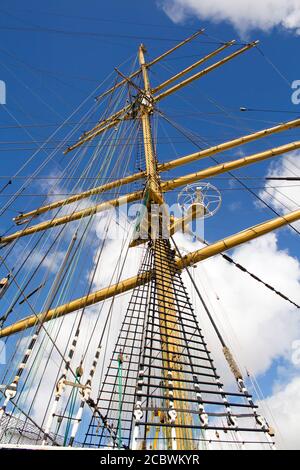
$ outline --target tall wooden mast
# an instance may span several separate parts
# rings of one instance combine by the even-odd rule
[[[177,362],[180,356],[180,333],[175,319],[176,311],[172,281],[174,274],[168,253],[168,242],[164,241],[163,213],[159,210],[157,232],[153,229],[151,222],[153,205],[157,204],[160,206],[165,203],[161,187],[156,155],[154,149],[150,118],[152,111],[153,96],[151,90],[147,66],[145,60],[145,48],[142,44],[139,49],[139,59],[143,76],[145,97],[143,99],[141,109],[141,116],[147,177],[146,190],[149,194],[148,201],[149,238],[154,254],[154,262],[155,280],[159,309],[159,317],[163,365],[164,369],[162,373],[163,379],[170,387],[166,393],[167,405],[169,409],[168,418],[171,424],[175,425],[178,420],[183,427],[178,428],[172,427],[164,429],[169,449],[186,449],[192,441],[192,436],[190,428],[184,427],[187,423],[186,413],[177,413],[178,404],[176,398],[185,399],[183,391],[173,391],[173,380],[175,380],[178,387],[181,388],[181,373],[178,368]],[[136,448],[137,442],[133,442],[133,448]],[[136,434],[133,434],[133,440],[137,439]]]
[[[160,181],[160,173],[167,171],[234,148],[272,135],[300,127],[300,119],[290,121],[237,138],[192,154],[183,156],[165,163],[160,163],[156,161],[151,132],[150,117],[154,109],[155,102],[163,98],[160,94],[156,97],[155,92],[201,64],[204,60],[212,57],[235,43],[230,41],[220,48],[155,88],[151,90],[148,73],[149,68],[165,57],[203,33],[202,29],[174,47],[148,63],[145,62],[143,45],[139,48],[140,69],[135,72],[99,97],[100,98],[114,92],[116,88],[126,84],[142,72],[144,80],[144,89],[140,97],[142,104],[140,108],[140,115],[133,118],[141,118],[143,125],[144,143],[147,171],[142,171],[85,191],[21,214],[13,219],[18,224],[22,224],[49,211],[133,182],[147,177],[147,188],[152,191],[152,199],[160,204],[164,203],[163,194],[182,185],[218,175],[222,173],[271,158],[299,148],[300,142],[291,143],[253,155],[208,168],[198,172],[168,181]],[[43,321],[48,321],[54,318],[71,313],[82,307],[94,304],[108,298],[133,289],[142,283],[148,282],[150,278],[150,272],[140,278],[134,277],[67,303],[48,311],[46,316],[43,312],[35,316],[29,316],[0,330],[0,337],[4,337],[31,327],[35,323],[37,318],[43,317]],[[207,247],[186,256],[184,264],[187,266],[222,252],[291,223],[300,219],[300,209],[280,217],[263,223],[218,241]],[[36,224],[0,238],[0,246],[4,246],[19,238],[56,227],[124,204],[134,202],[143,199],[145,191],[137,191],[66,215]],[[119,111],[101,121],[92,129],[84,133],[74,146],[68,147],[67,152],[84,145],[86,141],[96,138],[100,134],[108,130],[108,126],[117,125],[124,119],[133,119],[130,114],[131,106],[127,105]],[[243,53],[256,46],[257,41],[255,41],[186,80],[171,88],[169,94],[202,77]],[[177,260],[177,268],[182,270],[182,260]]]
[[[91,384],[100,354],[101,340],[91,370],[86,393],[82,393],[80,410],[72,436],[73,443],[84,405],[88,404],[103,421],[103,428],[116,445],[117,439],[119,448],[123,445],[122,438],[134,449],[146,448],[152,428],[156,427],[154,442],[156,449],[159,433],[163,434],[164,444],[169,450],[207,448],[211,442],[210,431],[220,430],[232,433],[242,447],[245,441],[238,434],[240,429],[248,433],[248,423],[239,427],[237,418],[244,417],[232,411],[231,405],[250,411],[256,427],[267,436],[267,443],[272,445],[272,435],[268,423],[256,412],[256,408],[246,388],[241,374],[229,349],[222,343],[226,359],[238,383],[239,393],[224,392],[200,328],[186,289],[181,278],[181,273],[186,268],[300,219],[300,209],[234,234],[184,256],[172,249],[170,238],[182,226],[195,218],[205,214],[204,202],[201,211],[193,211],[182,218],[166,220],[165,194],[174,189],[291,152],[300,148],[300,141],[293,142],[209,167],[165,181],[161,180],[161,173],[275,134],[300,127],[300,119],[287,122],[163,163],[158,162],[152,130],[152,115],[157,112],[156,103],[215,70],[256,46],[257,41],[246,45],[215,63],[175,84],[181,78],[233,45],[235,41],[227,42],[172,77],[152,89],[149,77],[149,68],[180,47],[202,34],[201,30],[150,62],[145,59],[146,48],[142,44],[138,50],[139,68],[128,77],[119,72],[124,79],[101,95],[105,97],[124,85],[132,86],[139,93],[130,99],[122,109],[114,108],[112,114],[99,122],[65,150],[67,154],[127,121],[137,121],[142,135],[145,170],[90,188],[61,200],[50,203],[21,214],[14,218],[17,225],[26,224],[24,229],[0,237],[0,248],[21,238],[94,215],[101,212],[140,200],[144,200],[146,213],[140,224],[146,231],[146,238],[134,238],[128,248],[144,243],[148,244],[142,268],[137,275],[108,286],[52,308],[48,306],[43,312],[26,317],[0,329],[0,338],[11,336],[36,325],[38,333],[45,323],[123,293],[133,291],[113,356],[118,364],[118,376],[122,386],[123,353],[130,356],[124,392],[119,389],[119,400],[134,396],[129,409],[131,427],[122,437],[121,421],[122,407],[118,410],[116,429],[108,424],[107,416],[99,413],[100,407],[90,399]],[[143,189],[108,200],[104,199],[94,205],[28,226],[32,220],[56,208],[60,210],[65,206],[142,179],[145,183]],[[217,428],[209,416],[217,416],[210,410],[211,406],[223,407],[224,424]],[[160,423],[151,404],[153,391],[167,416],[160,416]],[[17,392],[14,382],[5,389],[5,407],[13,400]],[[69,353],[71,362],[80,332],[78,328]],[[77,386],[64,373],[61,382],[63,392],[65,385]],[[45,434],[48,438],[55,413],[51,413]],[[247,405],[230,401],[232,397],[246,399]],[[22,372],[32,352],[32,347],[21,365]],[[142,75],[142,88],[133,80]],[[142,329],[143,344],[138,337],[138,328]],[[127,340],[122,335],[122,328],[128,329]],[[139,349],[138,363],[131,358],[137,355],[135,349]],[[113,392],[104,389],[105,400]],[[127,381],[130,372],[137,374]],[[95,439],[99,440],[97,431],[93,431]],[[134,394],[130,383],[132,378],[134,385]],[[150,342],[148,334],[148,326],[151,331]],[[129,329],[135,325],[135,333]],[[35,334],[33,346],[38,338]],[[141,343],[134,347],[134,341]]]

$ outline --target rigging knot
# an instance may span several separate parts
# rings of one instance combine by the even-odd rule
[[[177,417],[177,413],[175,409],[176,408],[172,408],[168,410],[168,416],[171,424],[175,424],[176,419]]]
[[[228,426],[231,426],[236,428],[238,427],[236,418],[230,413],[228,413],[227,416],[227,420]]]
[[[201,423],[203,427],[207,427],[209,422],[208,414],[204,412],[200,411],[199,412],[199,418]]]
[[[59,380],[56,385],[56,391],[55,396],[59,398],[62,394],[65,386],[66,378],[63,374]]]
[[[142,420],[144,414],[140,404],[136,404],[135,406],[134,413],[133,412],[134,416],[134,417],[137,422],[141,421],[141,418]]]
[[[17,382],[12,382],[11,384],[7,386],[4,393],[6,398],[10,400],[12,399],[16,396],[17,390]]]
[[[264,417],[260,415],[256,414],[255,417],[257,424],[259,424],[263,430],[264,430],[268,433],[270,437],[274,437],[275,436],[275,432],[273,428],[270,426],[269,425]]]
[[[80,389],[80,393],[83,399],[88,405],[91,398],[90,399],[91,392],[91,386],[89,380],[84,387]]]
[[[77,378],[81,378],[82,377],[84,372],[83,369],[82,365],[83,361],[84,360],[81,360],[79,365],[76,369],[75,373]]]

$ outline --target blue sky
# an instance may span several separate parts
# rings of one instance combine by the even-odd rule
[[[207,19],[198,20],[195,15],[187,17],[184,22],[175,24],[155,1],[148,0],[127,2],[116,0],[110,2],[88,1],[52,1],[45,4],[31,0],[26,2],[2,0],[0,10],[0,80],[5,81],[7,88],[7,104],[0,107],[0,130],[1,188],[7,181],[6,176],[13,175],[32,153],[35,146],[32,139],[40,143],[91,93],[90,106],[96,88],[118,65],[126,74],[135,59],[140,42],[146,45],[149,58],[153,58],[203,26],[207,33],[152,70],[151,81],[154,85],[216,48],[220,42],[235,39],[239,42],[260,39],[259,50],[251,50],[193,85],[161,103],[160,107],[170,118],[198,135],[201,146],[208,146],[298,117],[300,113],[300,107],[291,103],[291,83],[300,78],[299,61],[299,36],[281,27],[266,32],[254,28],[241,38],[239,34],[229,22],[212,22]],[[230,179],[222,178],[211,182],[222,191],[223,205],[219,213],[206,224],[205,234],[207,239],[215,240],[276,216],[268,209],[256,206],[254,198]],[[161,122],[158,129],[158,159],[164,161],[193,152],[197,149],[167,124]],[[269,170],[270,161],[236,171],[236,175],[253,179],[244,181],[258,193],[264,188],[264,178]],[[245,155],[300,139],[300,130],[294,130],[249,145],[243,149]],[[25,207],[35,207],[42,199],[24,196],[17,200],[1,219],[1,232],[5,232],[11,225],[11,217]],[[290,229],[284,229],[278,235],[278,247],[299,258],[299,238]],[[278,378],[277,373],[283,359],[277,357],[262,379],[265,393],[270,394]],[[213,163],[207,160],[175,170],[172,175],[190,173]],[[68,157],[59,153],[51,170],[58,171],[66,166]],[[0,193],[2,205],[19,186],[17,181]],[[239,148],[217,157],[220,162],[239,157]],[[299,176],[299,165],[296,160],[287,167]],[[167,143],[166,134],[174,141],[176,149]],[[240,106],[255,110],[241,114]],[[23,174],[28,174],[36,168],[33,163]],[[38,163],[45,156],[41,152]],[[22,129],[15,128],[20,124],[26,128]],[[59,139],[63,139],[63,133],[59,133]],[[36,184],[32,189],[37,192]],[[169,201],[174,202],[175,195]]]
[[[79,2],[72,2],[72,12],[69,2],[51,2],[44,8],[32,0],[21,6],[19,2],[3,2],[1,9],[1,77],[7,84],[7,108],[1,111],[1,125],[14,125],[10,112],[23,124],[58,124],[118,65],[134,55],[140,42],[145,42],[151,58],[155,56],[200,27],[205,27],[209,37],[204,37],[183,49],[174,56],[177,60],[165,61],[166,66],[176,71],[217,46],[212,38],[222,40],[239,39],[237,32],[227,23],[214,24],[206,21],[189,19],[183,24],[175,25],[153,1],[130,2],[130,11],[125,2],[113,1],[105,5],[90,1],[84,5]],[[267,60],[256,50],[249,52],[180,93],[180,98],[170,97],[160,106],[176,120],[204,138],[208,145],[280,122],[298,117],[298,107],[291,104],[291,90],[288,82],[297,79],[297,51],[298,38],[284,31],[276,31],[266,34],[260,31],[248,33],[249,40],[260,39],[260,48]],[[227,222],[233,230],[256,222],[273,215],[266,211],[253,213],[251,197],[238,189],[227,194],[228,183],[223,181],[224,198],[230,205],[237,199],[245,204],[243,217],[227,212]],[[3,174],[12,174],[31,151],[14,151],[15,144],[3,144],[1,153]],[[288,142],[289,134],[282,134],[248,147],[246,153]],[[30,138],[23,130],[2,129],[3,141],[29,142]],[[255,167],[242,170],[237,174],[249,176],[264,176],[269,162]],[[53,127],[38,128],[32,127],[27,129],[36,141],[41,141],[48,136]],[[151,77],[153,84],[171,73],[158,65]],[[212,230],[211,239],[225,234],[216,219],[210,223]],[[240,106],[286,112],[259,112],[239,113]],[[178,154],[184,154],[195,148],[178,141]],[[160,149],[159,157],[162,161],[169,158],[170,150],[166,145]],[[229,119],[209,100],[213,100],[232,115]],[[268,61],[272,61],[285,78],[275,71]],[[252,187],[262,187],[262,181],[256,179]],[[20,143],[19,148],[28,148],[28,143]],[[186,171],[193,171],[195,167],[191,166]],[[291,250],[294,244],[291,237]]]

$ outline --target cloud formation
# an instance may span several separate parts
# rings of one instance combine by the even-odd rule
[[[291,361],[293,341],[300,339],[300,323],[297,309],[236,268],[218,256],[199,264],[194,273],[195,280],[210,306],[217,322],[223,333],[233,347],[241,366],[251,370],[256,375],[262,375],[266,373],[276,359],[281,358]],[[300,262],[286,251],[279,249],[277,235],[272,233],[233,250],[232,257],[250,271],[289,296],[296,302],[300,302]],[[206,322],[197,298],[193,298],[202,322]],[[195,249],[192,243],[182,240],[180,244],[190,251]],[[204,323],[204,332],[209,330]],[[215,341],[215,336],[208,342]]]
[[[266,407],[271,411],[277,426],[280,431],[282,442],[282,447],[286,450],[295,450],[299,449],[299,431],[300,433],[299,425],[300,403],[300,377],[295,377],[286,385],[275,391],[272,396],[266,398],[261,404],[264,408]]]
[[[293,377],[299,375],[299,365],[294,359],[299,359],[299,350],[295,352],[295,347],[299,348],[300,330],[300,321],[297,309],[228,263],[220,255],[199,264],[193,271],[193,276],[208,305],[213,316],[226,342],[230,347],[241,369],[245,374],[246,368],[250,372],[252,377],[257,377],[259,382],[269,375],[269,383],[273,388],[273,392],[261,403],[261,411],[275,429],[278,447],[284,449],[299,449],[300,423],[297,419],[300,402],[300,380]],[[290,255],[287,250],[281,250],[278,245],[278,234],[272,233],[232,250],[232,257],[249,270],[287,295],[296,302],[300,303],[300,264],[298,259]],[[207,342],[212,351],[217,368],[227,388],[232,389],[232,376],[227,367],[219,345],[198,299],[192,292],[191,284],[186,276],[185,281],[189,291]],[[198,247],[181,235],[177,235],[178,245],[187,250],[194,250]],[[279,368],[270,374],[271,369],[277,361],[285,365],[284,369]]]
[[[276,360],[281,358],[289,364],[293,351],[292,344],[300,338],[300,324],[297,310],[222,259],[218,256],[199,264],[194,270],[194,278],[210,307],[214,317],[243,370],[247,367],[253,375],[264,377]],[[233,258],[298,302],[300,302],[300,262],[286,251],[279,248],[276,234],[270,234],[246,245],[236,248],[232,253]],[[263,402],[263,415],[265,408],[270,408],[276,420],[275,427],[280,427],[285,440],[284,446],[292,447],[296,445],[293,435],[300,435],[299,422],[295,420],[292,407],[282,409],[279,404],[292,395],[297,399],[298,389],[290,378],[286,380],[276,376],[274,380],[279,383],[273,394]],[[87,309],[81,329],[80,341],[72,363],[73,370],[79,363],[82,353],[89,345],[84,364],[84,381],[86,379],[106,316],[111,303],[106,301],[105,305],[96,305]],[[102,253],[101,261],[93,283],[93,291],[115,281],[125,258],[126,249],[122,250],[123,241],[129,243],[128,230],[130,225],[128,221],[122,220],[125,229],[122,239],[110,240]],[[60,359],[56,351],[50,352],[50,344],[47,344],[48,358],[43,350],[42,363],[47,369],[34,402],[33,413],[38,422],[42,421],[45,410],[44,404],[49,398],[56,380]],[[189,280],[185,275],[185,281],[208,344],[213,353],[218,370],[227,387],[232,389],[232,377],[226,367],[216,335],[210,330],[206,317],[196,295],[192,291]],[[93,386],[93,398],[97,396],[100,382],[101,370],[106,368],[131,294],[127,294],[115,300],[113,320],[109,333],[107,348],[103,348]],[[56,343],[60,349],[68,351],[70,338],[66,340],[66,333],[72,330],[78,312],[46,325],[53,338],[57,336]],[[138,269],[142,253],[141,247],[131,251],[123,270],[121,278],[133,275]],[[177,234],[176,238],[179,245],[186,250],[193,251],[199,247],[181,234]],[[37,388],[27,388],[23,404],[28,407]],[[39,384],[39,376],[44,366],[34,371],[35,383]],[[60,411],[64,410],[69,389],[60,402]],[[86,426],[90,414],[86,408],[84,418]],[[99,220],[99,230],[103,233],[103,220]],[[284,422],[288,422],[290,427],[287,433]],[[35,354],[30,363],[37,363]],[[112,219],[110,225],[114,228],[116,222]],[[97,252],[93,258],[96,265]]]
[[[182,22],[190,18],[196,17],[201,20],[209,20],[217,23],[224,21],[232,24],[239,33],[243,35],[254,29],[259,29],[265,31],[269,31],[275,27],[280,27],[300,34],[300,0],[231,0],[192,0],[160,0],[159,4],[170,18],[177,23]]]
[[[282,214],[296,210],[300,207],[300,188],[298,181],[273,180],[268,181],[260,195],[263,199],[271,205],[279,212]],[[273,162],[269,167],[267,175],[269,177],[275,178],[294,177],[299,175],[299,163],[300,151],[295,151],[281,158],[280,161]],[[300,231],[300,222],[296,222],[294,225]]]

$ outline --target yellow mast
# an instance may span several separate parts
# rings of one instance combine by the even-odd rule
[[[200,30],[194,33],[194,34],[177,44],[173,47],[154,59],[146,65],[149,67],[164,59],[166,57],[174,52],[181,47],[185,45],[199,36],[204,33],[204,29],[200,29]],[[97,97],[97,101],[103,98],[109,94],[113,92],[120,87],[126,84],[126,80],[122,80],[122,81],[118,83],[113,87],[103,93]],[[141,69],[139,69],[127,77],[130,79],[137,77],[141,71]]]
[[[219,153],[273,134],[300,127],[300,119],[293,120],[234,139],[213,147],[160,164],[156,162],[153,146],[149,116],[152,112],[152,108],[154,99],[151,92],[148,74],[149,67],[170,53],[188,42],[203,32],[202,30],[147,64],[145,63],[143,47],[139,52],[141,67],[134,75],[135,76],[142,70],[145,84],[144,97],[148,96],[145,101],[141,115],[143,126],[147,171],[138,173],[74,195],[66,199],[49,204],[19,216],[14,219],[17,223],[67,204],[73,203],[85,198],[134,181],[148,176],[148,185],[151,189],[154,200],[163,201],[163,193],[184,184],[214,176],[229,170],[239,168],[247,164],[254,163],[299,148],[299,141],[240,159],[208,168],[202,171],[164,182],[160,182],[159,173]],[[245,242],[300,219],[300,211],[295,211],[283,217],[277,218],[228,237],[184,258],[184,265],[188,266]],[[7,236],[0,238],[0,244],[9,243],[17,238],[28,235],[92,215],[104,210],[142,199],[145,192],[138,191],[61,217],[46,221]],[[45,322],[75,311],[80,308],[88,306],[128,291],[137,286],[139,282],[149,282],[152,273],[147,273],[138,282],[137,277],[131,278],[50,310],[45,317]],[[0,330],[0,337],[7,336],[31,327],[44,313],[34,316],[30,316]],[[103,129],[122,114],[130,110],[127,106],[98,124],[94,129],[86,134],[92,134],[97,127]],[[256,42],[251,44],[213,65],[209,70],[213,70],[229,60],[256,45]],[[171,221],[171,234],[185,221]],[[182,260],[177,260],[178,270],[183,268]],[[195,75],[200,77],[203,71]],[[187,85],[185,80],[182,85]],[[193,75],[192,80],[197,79]],[[133,242],[132,247],[137,243]]]
[[[38,322],[45,322],[131,290],[139,285],[148,283],[155,275],[159,314],[159,323],[162,346],[162,361],[165,369],[163,380],[170,385],[166,392],[166,401],[169,408],[169,423],[175,426],[166,428],[165,433],[169,448],[176,449],[190,449],[192,441],[191,418],[188,411],[176,413],[176,409],[185,407],[177,399],[184,400],[185,394],[181,381],[184,377],[177,364],[180,360],[181,341],[179,328],[176,319],[175,296],[172,280],[175,274],[183,269],[248,241],[256,238],[300,219],[300,209],[293,212],[242,231],[171,262],[168,250],[169,246],[162,237],[162,217],[159,217],[158,232],[148,231],[154,255],[154,269],[145,273],[141,276],[136,276],[37,315],[30,316],[0,330],[0,339],[31,327]],[[300,148],[300,142],[295,142],[226,163],[217,165],[198,172],[164,182],[160,181],[160,173],[257,139],[292,128],[299,126],[300,120],[296,120],[254,133],[162,164],[158,164],[154,149],[150,118],[154,110],[155,103],[214,70],[255,46],[257,41],[248,45],[154,97],[155,94],[233,44],[232,40],[153,89],[151,89],[148,73],[148,67],[201,33],[199,32],[147,64],[144,55],[145,50],[142,44],[139,49],[140,69],[128,78],[136,77],[142,71],[144,87],[140,94],[140,107],[138,116],[142,125],[146,167],[146,171],[129,176],[42,207],[16,218],[16,222],[22,222],[26,217],[34,217],[47,211],[140,179],[146,177],[146,187],[149,215],[152,204],[163,205],[165,192],[189,183],[213,176],[254,163]],[[0,239],[0,244],[8,243],[19,237],[27,235],[89,216],[110,208],[142,199],[146,192],[139,191],[55,219],[38,224]],[[131,106],[126,106],[84,134],[79,141],[67,149],[68,152],[93,139],[123,120],[132,119]],[[171,222],[171,234],[188,220],[178,219]],[[172,390],[172,384],[174,380],[181,390]],[[127,78],[106,93],[128,82]],[[168,342],[171,334],[173,343]],[[176,427],[176,424],[187,427]]]
[[[32,315],[20,320],[15,323],[0,330],[0,338],[12,335],[35,325],[42,317],[45,322],[52,320],[105,300],[129,291],[142,284],[150,281],[152,273],[148,272],[140,276],[135,276],[77,299],[56,307],[48,311],[46,317],[44,312],[37,315]],[[180,270],[184,268],[198,263],[233,248],[285,226],[300,220],[300,209],[252,227],[218,241],[210,245],[191,253],[176,261],[177,268]]]
[[[169,79],[162,83],[158,86],[156,88],[152,89],[152,93],[155,93],[159,91],[188,73],[201,65],[207,61],[223,51],[227,48],[235,44],[235,40],[229,41],[231,42],[226,43],[217,49],[185,69]]]
[[[166,245],[162,239],[163,227],[163,223],[160,215],[159,220],[158,233],[153,233],[151,225],[149,235],[153,243],[155,279],[159,310],[159,318],[160,332],[162,344],[162,361],[164,369],[163,376],[165,383],[171,385],[175,379],[177,387],[182,388],[180,384],[181,374],[178,368],[177,361],[180,356],[180,334],[178,326],[174,317],[176,314],[176,308],[172,282],[174,274],[171,267]],[[141,109],[141,117],[146,165],[147,181],[146,187],[149,192],[149,202],[148,213],[151,218],[151,211],[153,204],[163,205],[164,201],[163,194],[161,188],[156,157],[153,144],[153,138],[151,129],[150,116],[153,111],[153,98],[151,90],[147,67],[144,55],[145,49],[142,44],[139,49],[139,60],[143,76],[145,97]],[[192,441],[192,434],[190,429],[186,428],[176,428],[176,431],[173,427],[165,429],[169,449],[174,449],[189,448],[189,445]],[[177,405],[176,400],[177,397],[184,398],[183,393],[176,390],[169,389],[166,393],[167,405],[170,411],[174,416],[169,418],[171,424],[176,425],[179,421],[181,425],[187,423],[184,412],[176,414]],[[169,338],[173,336],[171,344]],[[166,301],[166,292],[168,298]]]
[[[225,163],[219,164],[200,171],[171,180],[160,182],[157,166],[151,141],[151,130],[145,122],[143,126],[145,138],[145,151],[148,156],[147,171],[145,175],[148,179],[148,183],[147,187],[152,198],[155,203],[162,204],[163,200],[162,193],[173,190],[179,187],[227,172],[236,169],[287,153],[300,148],[300,141],[295,142],[262,152]],[[137,191],[78,211],[73,212],[71,214],[48,220],[0,238],[0,244],[4,244],[9,243],[16,239],[74,221],[84,218],[109,209],[134,202],[143,199],[144,191]],[[82,194],[85,196],[95,194],[95,188]],[[80,199],[80,195],[75,195],[71,197],[73,202]],[[56,207],[63,205],[56,201]],[[43,212],[42,208],[37,211]]]
[[[254,133],[246,135],[200,151],[195,153],[184,156],[164,163],[158,164],[158,168],[159,172],[169,171],[183,165],[191,163],[199,160],[237,147],[271,135],[293,129],[300,126],[300,119],[289,121],[270,128],[264,129]],[[16,223],[21,222],[28,218],[34,217],[56,208],[70,204],[94,195],[103,193],[110,190],[139,180],[145,178],[146,174],[145,172],[139,172],[91,189],[71,196],[62,200],[56,201],[26,213],[22,213],[13,219]]]
[[[255,41],[245,46],[226,57],[203,70],[189,77],[158,95],[152,97],[152,101],[155,103],[195,81],[222,66],[228,62],[254,47],[258,44],[259,41]],[[64,153],[67,153],[77,148],[97,136],[113,127],[118,125],[121,121],[132,118],[131,113],[131,107],[130,104],[97,124],[94,128],[89,131],[84,133],[78,141],[78,142],[66,149]],[[219,49],[200,61],[197,62],[180,73],[171,78],[166,82],[170,83],[176,80],[205,61],[222,51]],[[148,70],[149,66],[155,64],[154,60],[148,64],[144,64],[146,69]],[[132,75],[128,78],[126,78],[121,83],[126,84]],[[233,44],[232,43],[227,43],[226,47]],[[156,60],[163,58],[164,54]],[[165,81],[162,87],[165,87],[166,83]],[[223,46],[222,50],[226,48]]]
[[[251,43],[238,50],[221,60],[212,65],[205,69],[189,77],[182,82],[170,88],[164,92],[155,97],[155,102],[159,101],[164,98],[186,86],[196,80],[206,75],[212,71],[220,67],[229,61],[242,54],[252,48],[256,46],[260,41],[255,41]]]

